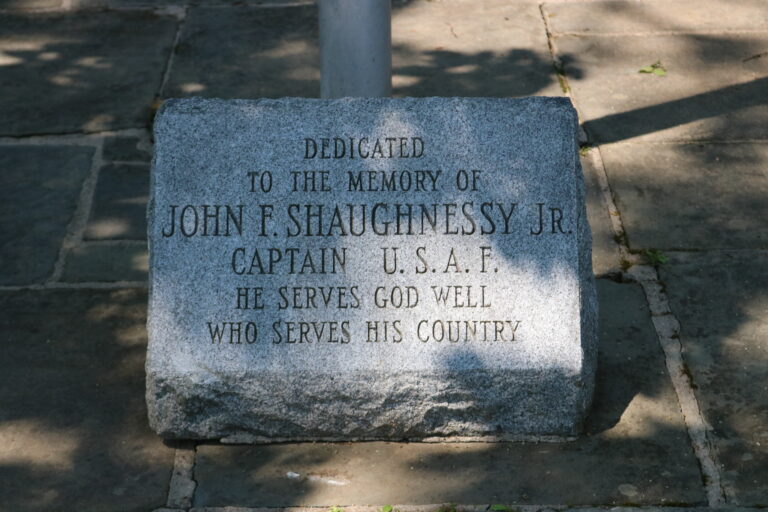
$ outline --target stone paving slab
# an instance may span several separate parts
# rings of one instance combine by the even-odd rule
[[[587,131],[592,140],[610,142],[632,140],[743,140],[768,139],[768,58],[760,57],[768,46],[768,32],[747,34],[671,35],[625,35],[618,37],[592,36],[562,36],[556,38],[556,45]],[[666,76],[638,73],[639,69],[659,61],[667,69]]]
[[[150,162],[152,157],[152,148],[140,138],[136,136],[115,136],[113,137],[105,137],[103,142],[102,159],[109,161],[132,162]]]
[[[94,195],[91,215],[84,234],[85,240],[146,240],[146,209],[149,196],[149,165],[107,164],[100,169]]]
[[[698,143],[694,144],[622,144],[601,146],[600,150],[631,248],[635,250],[650,248],[665,249],[705,249],[766,248],[768,244],[768,227],[764,221],[768,214],[768,171],[768,145],[759,143],[719,144]]]
[[[208,444],[198,445],[195,478],[198,484],[194,503],[196,507],[230,506],[357,505],[453,503],[618,504],[702,504],[704,500],[700,476],[658,343],[640,287],[599,279],[601,314],[601,345],[596,402],[587,427],[589,435],[576,441],[563,443],[459,443],[455,444],[359,443],[305,443],[257,446],[232,446]]]
[[[202,7],[189,9],[175,53],[169,81],[164,93],[164,97],[192,97],[251,98],[293,96],[319,97],[319,63],[317,9],[313,6],[302,6],[277,9],[259,9],[242,6],[230,9]]]
[[[159,89],[167,59],[175,33],[177,20],[147,11],[90,11],[76,13],[0,14],[0,52],[3,66],[0,75],[0,112],[0,135],[22,135],[96,131],[147,126],[150,119],[150,108]]]
[[[90,170],[94,149],[90,147],[74,146],[3,146],[0,150],[0,231],[3,235],[0,245],[0,285],[18,285],[40,283],[51,276],[70,222],[76,209],[83,183]]]
[[[171,473],[174,452],[148,429],[144,401],[144,362],[146,346],[145,320],[146,292],[133,290],[101,291],[87,290],[0,292],[0,327],[3,333],[3,356],[0,360],[0,371],[6,384],[0,387],[0,508],[15,512],[64,510],[71,511],[145,511],[164,505]]]
[[[554,33],[580,33],[584,34],[609,33],[648,33],[674,31],[683,32],[700,31],[764,30],[768,24],[768,12],[764,0],[741,0],[737,2],[725,2],[721,0],[694,0],[620,1],[605,1],[573,2],[548,2],[543,5]]]
[[[731,504],[745,506],[768,506],[768,372],[768,252],[741,251],[700,253],[674,253],[670,255],[670,263],[662,267],[661,275],[666,285],[671,307],[681,324],[681,340],[686,361],[704,417],[714,430],[718,458],[722,467],[723,483],[732,495]]]
[[[462,0],[449,2],[414,2],[393,10],[393,92],[395,96],[483,96],[564,95],[551,62],[544,25],[537,4],[516,5],[502,0],[489,0],[479,3]],[[165,97],[202,97],[247,98],[295,96],[317,97],[319,93],[319,66],[317,10],[313,5],[278,9],[196,7],[189,10],[176,51]],[[468,7],[472,9],[473,16],[463,15]]]
[[[564,95],[553,67],[544,24],[537,4],[518,4],[504,0],[453,0],[440,2],[418,1],[393,12],[392,32],[393,46],[393,93],[397,96],[480,96],[504,97],[536,95],[559,96]]]
[[[114,282],[121,281],[144,282],[148,277],[148,252],[146,243],[132,243],[128,242],[116,244],[86,243],[71,250],[67,255],[62,277],[63,282],[79,283],[86,282]]]

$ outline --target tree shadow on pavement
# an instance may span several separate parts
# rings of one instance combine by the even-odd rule
[[[4,442],[0,452],[0,502],[4,509],[18,511],[46,511],[55,510],[144,511],[164,505],[173,462],[174,451],[148,429],[144,399],[144,381],[146,292],[139,290],[104,291],[86,290],[3,292],[0,296],[1,321],[4,342],[2,364],[4,384],[0,389],[0,433]]]

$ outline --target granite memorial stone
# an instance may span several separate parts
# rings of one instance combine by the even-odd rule
[[[577,117],[567,98],[489,99],[464,98],[319,100],[291,98],[276,100],[168,100],[157,115],[149,210],[150,280],[147,397],[151,427],[166,438],[221,439],[225,441],[466,438],[517,438],[578,435],[593,395],[598,312],[591,266],[591,239],[585,211],[582,175],[577,153]]]

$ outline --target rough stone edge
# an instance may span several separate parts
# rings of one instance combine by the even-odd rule
[[[217,440],[224,445],[238,445],[245,444],[266,445],[316,442],[329,443],[368,442],[401,442],[405,443],[446,444],[485,443],[490,444],[510,442],[541,443],[558,443],[576,441],[579,436],[533,435],[512,435],[464,436],[436,436],[393,439],[389,437],[316,437],[298,438],[274,438],[248,434],[234,434]]]
[[[574,131],[575,136],[573,154],[575,168],[577,173],[576,180],[579,187],[578,192],[582,207],[578,218],[579,238],[584,237],[588,242],[585,251],[579,253],[579,278],[581,283],[591,282],[590,296],[584,297],[584,287],[580,289],[582,296],[580,302],[581,312],[582,348],[585,340],[592,339],[594,344],[589,352],[591,358],[583,357],[584,364],[591,364],[591,380],[585,411],[585,418],[591,408],[594,396],[599,338],[599,311],[596,286],[592,263],[592,245],[593,241],[591,229],[589,225],[586,207],[586,179],[581,162],[579,147],[581,143],[587,142],[587,135],[580,123],[580,113],[564,70],[563,62],[559,57],[555,39],[549,21],[545,3],[539,3],[539,9],[553,67],[564,94],[564,98],[568,100],[573,117]],[[591,302],[591,309],[594,313],[593,318],[587,318],[583,315],[586,301]],[[584,330],[590,330],[587,335],[582,334]],[[577,247],[581,248],[582,244],[578,243]]]
[[[260,404],[260,397],[246,391],[258,388],[271,395],[285,391],[284,409],[290,410],[292,391],[270,389],[277,381],[275,372],[263,372],[246,377],[241,375],[236,386],[223,379],[206,380],[207,393],[201,393],[199,379],[193,374],[181,373],[170,375],[149,366],[146,381],[146,397],[150,428],[165,439],[228,440],[228,444],[243,443],[255,438],[269,442],[275,439],[285,440],[283,431],[287,428],[293,441],[363,440],[368,441],[414,441],[455,436],[457,432],[467,432],[460,437],[491,438],[500,435],[494,430],[477,426],[463,417],[436,427],[420,417],[407,418],[394,429],[391,423],[382,423],[373,429],[363,427],[368,421],[380,419],[374,409],[367,409],[364,415],[353,415],[350,422],[336,423],[333,427],[321,418],[309,418],[304,423],[294,421],[285,411],[268,410],[258,421],[240,422],[227,419]],[[464,374],[483,383],[489,379],[498,385],[499,379],[509,383],[518,395],[488,398],[480,402],[503,415],[505,404],[514,403],[513,415],[500,417],[508,419],[507,432],[502,435],[521,440],[565,439],[581,432],[587,411],[582,410],[588,386],[574,384],[583,378],[581,373],[558,372],[553,368],[548,373],[554,373],[556,378],[540,382],[524,371],[468,371]],[[446,373],[407,372],[400,375],[399,382],[413,388],[418,381],[419,391],[412,399],[419,401],[427,400],[445,380]],[[364,390],[376,388],[369,383],[385,381],[381,374],[358,372],[344,380],[334,379],[334,389],[324,388],[329,392],[335,392],[351,381]],[[230,400],[222,402],[200,419],[200,403],[210,401],[209,394],[229,396]],[[543,403],[551,404],[553,400],[562,399],[557,409],[547,406],[545,415],[539,402],[523,397],[533,395],[545,397]],[[314,374],[292,375],[290,386],[302,387]],[[378,388],[378,394],[356,398],[370,400],[379,398],[392,390]],[[231,410],[234,397],[238,397],[236,410]],[[521,389],[525,390],[522,400],[519,395]],[[305,436],[300,431],[312,432]],[[567,388],[563,393],[563,383]]]
[[[583,412],[582,425],[582,431],[593,402],[596,380],[599,339],[599,308],[595,278],[592,265],[592,245],[593,241],[591,229],[589,225],[586,204],[586,192],[585,177],[579,154],[579,128],[578,115],[574,106],[569,100],[572,119],[572,167],[575,173],[578,215],[577,224],[578,277],[580,284],[579,290],[580,324],[580,336],[582,352],[582,366],[581,375],[585,377],[586,388],[582,396],[584,400],[581,408]]]

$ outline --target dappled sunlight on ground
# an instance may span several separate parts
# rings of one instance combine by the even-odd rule
[[[24,420],[7,421],[0,423],[0,437],[3,441],[0,445],[0,466],[16,466],[27,465],[33,467],[45,467],[50,470],[63,471],[71,471],[74,466],[74,455],[80,444],[82,437],[82,431],[76,428],[70,428],[62,429],[49,426],[40,421],[28,419]]]
[[[174,454],[148,429],[143,396],[143,366],[146,342],[144,327],[146,292],[130,290],[95,292],[91,290],[64,290],[0,295],[0,307],[8,357],[3,358],[3,374],[15,384],[14,389],[4,387],[0,395],[3,406],[0,416],[0,444],[9,450],[0,448],[0,470],[5,480],[0,489],[0,501],[11,510],[50,510],[51,503],[66,504],[67,508],[83,510],[125,510],[128,502],[150,508],[163,505]],[[38,501],[48,491],[55,493],[56,502]],[[45,314],[45,322],[38,321],[41,314]]]

